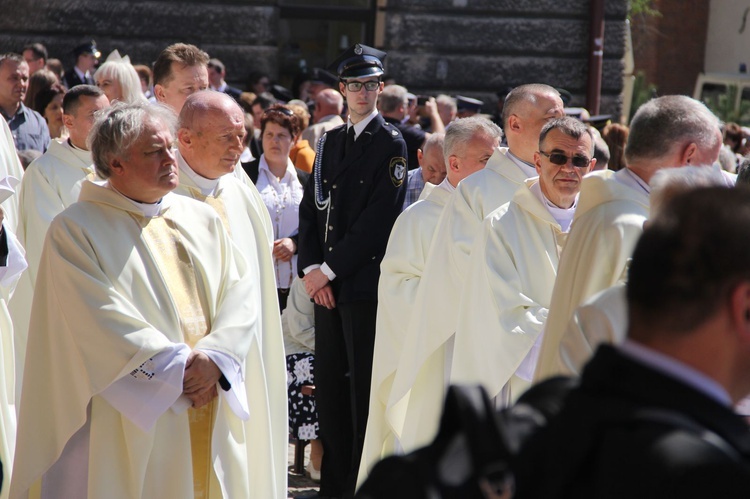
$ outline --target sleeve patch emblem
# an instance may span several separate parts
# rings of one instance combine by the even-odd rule
[[[400,187],[403,183],[406,177],[407,167],[406,159],[402,157],[395,157],[390,160],[389,171],[392,182],[395,187]]]

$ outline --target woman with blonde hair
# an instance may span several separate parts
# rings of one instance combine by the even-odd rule
[[[102,89],[110,102],[119,101],[131,104],[142,103],[148,102],[142,91],[140,79],[128,56],[121,57],[116,49],[99,68],[94,75],[95,84]]]

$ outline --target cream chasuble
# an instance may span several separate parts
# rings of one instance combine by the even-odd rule
[[[258,498],[286,497],[288,446],[288,422],[286,380],[286,365],[272,254],[272,240],[267,239],[265,220],[270,224],[269,213],[253,185],[251,189],[231,175],[225,175],[212,181],[198,176],[187,164],[182,156],[177,151],[177,159],[180,170],[180,184],[174,193],[203,201],[215,209],[227,228],[232,240],[243,254],[252,274],[258,276],[257,285],[260,292],[261,308],[257,311],[260,328],[260,343],[253,346],[248,354],[248,361],[251,365],[245,382],[251,393],[251,436],[249,450],[253,452],[249,457],[251,481],[256,486],[251,497]],[[199,186],[195,179],[205,185]],[[211,191],[210,196],[203,193]]]
[[[82,182],[94,172],[90,152],[74,148],[65,140],[53,139],[46,153],[31,163],[27,169],[19,190],[19,207],[18,236],[25,249],[29,267],[20,280],[15,294],[9,306],[14,325],[17,371],[17,403],[20,399],[20,392],[33,293],[46,232],[53,218],[66,208],[78,200]]]
[[[5,120],[0,120],[0,179],[10,176],[14,177],[19,180],[23,180],[24,172],[16,151],[12,134]],[[7,199],[0,204],[4,212],[4,225],[17,235],[17,226],[19,219],[18,194]]]
[[[594,172],[584,177],[578,206],[565,249],[561,256],[557,280],[553,289],[547,326],[535,375],[535,380],[541,380],[564,372],[558,362],[561,338],[575,309],[593,295],[620,282],[624,278],[627,262],[643,229],[643,224],[649,215],[649,197],[646,189],[629,185],[618,178],[630,174],[626,168],[617,172],[607,170]]]
[[[516,193],[511,201],[494,212],[484,220],[482,230],[475,240],[468,272],[464,286],[455,338],[451,380],[451,384],[483,384],[490,397],[499,397],[502,404],[506,406],[528,387],[529,382],[514,375],[544,328],[556,275],[560,252],[567,236],[550,212],[530,189],[539,182],[537,178],[528,180]]]
[[[0,460],[3,465],[4,477],[0,494],[0,499],[6,499],[9,495],[10,473],[13,467],[14,449],[16,440],[15,369],[13,327],[7,305],[9,298],[12,294],[16,284],[27,266],[24,256],[24,251],[19,241],[6,226],[2,227],[7,231],[8,253],[7,261],[5,266],[0,267],[0,356],[2,360],[0,384]]]
[[[401,446],[407,452],[430,442],[437,431],[451,360],[451,345],[457,319],[460,296],[474,238],[480,229],[482,220],[492,211],[508,202],[526,178],[525,173],[506,154],[508,149],[500,148],[490,158],[485,168],[463,179],[447,203],[440,217],[428,256],[403,343],[403,353],[400,357],[388,402],[390,417],[402,422]]]
[[[429,196],[407,208],[397,219],[392,229],[382,263],[378,289],[378,303],[369,412],[358,482],[363,482],[372,466],[383,457],[395,453],[401,431],[398,421],[389,421],[387,409],[391,385],[402,352],[405,327],[411,314],[431,242],[441,213],[453,190],[446,178],[442,184],[431,189]]]
[[[627,312],[626,287],[624,283],[619,283],[597,294],[576,309],[561,339],[558,361],[563,374],[579,376],[585,363],[591,358],[600,344],[619,344],[623,342],[626,336],[628,321]]]
[[[30,395],[22,396],[11,497],[26,497],[29,490],[55,463],[79,430],[88,430],[87,497],[128,498],[194,497],[191,436],[188,414],[181,409],[181,375],[186,357],[176,356],[168,370],[178,373],[178,386],[160,384],[159,359],[170,358],[171,353],[186,348],[183,329],[195,329],[195,348],[229,358],[231,363],[219,365],[233,387],[215,399],[210,458],[214,478],[208,487],[221,492],[221,497],[253,498],[249,469],[251,423],[240,418],[232,408],[232,396],[242,387],[240,398],[254,411],[250,390],[241,380],[252,375],[248,353],[259,340],[256,318],[259,302],[257,281],[225,231],[214,210],[192,200],[168,193],[156,218],[146,219],[133,203],[105,185],[84,182],[79,201],[60,214],[50,225],[40,265],[29,335],[29,352],[23,388]],[[169,239],[179,238],[180,244],[172,247],[181,263],[191,262],[200,306],[194,305],[195,298],[174,295],[176,277],[187,273],[168,268],[177,262],[157,247]],[[130,390],[134,407],[115,408],[112,393],[122,383],[142,383],[145,400]],[[201,314],[210,333],[201,337]],[[239,367],[236,373],[225,369],[231,364]],[[184,313],[186,305],[197,312]]]

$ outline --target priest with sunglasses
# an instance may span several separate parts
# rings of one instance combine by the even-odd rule
[[[534,155],[535,168],[539,176],[528,180],[518,190],[510,201],[493,212],[484,220],[482,229],[475,239],[468,274],[465,281],[455,337],[451,383],[481,383],[500,405],[508,405],[513,394],[521,393],[530,385],[547,316],[559,260],[575,210],[582,179],[595,165],[593,140],[585,125],[575,118],[563,117],[549,122],[542,128],[537,151]]]
[[[315,303],[316,357],[316,402],[319,414],[320,434],[325,450],[322,462],[320,497],[352,497],[364,438],[368,412],[380,266],[391,230],[404,201],[407,167],[405,142],[397,129],[385,121],[376,108],[377,99],[384,87],[382,80],[385,53],[358,43],[346,51],[328,68],[340,77],[339,89],[346,100],[349,112],[347,123],[326,133],[318,142],[313,174],[306,186],[300,209],[298,264],[308,294]]]

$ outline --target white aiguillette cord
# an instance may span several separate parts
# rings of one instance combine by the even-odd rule
[[[323,198],[321,179],[322,174],[321,170],[324,145],[328,134],[325,134],[319,139],[316,150],[316,155],[314,163],[314,177],[315,201],[317,209],[321,211],[326,210],[326,217],[324,238],[324,242],[327,242],[328,231],[331,203],[331,195],[329,190],[327,198]]]

